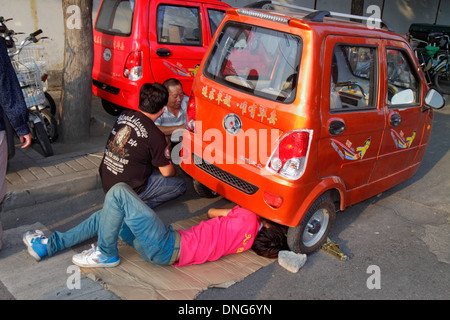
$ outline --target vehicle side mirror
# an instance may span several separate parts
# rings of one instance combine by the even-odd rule
[[[438,109],[442,108],[445,104],[445,102],[444,98],[440,93],[433,89],[431,89],[427,94],[425,97],[425,105],[433,108]]]

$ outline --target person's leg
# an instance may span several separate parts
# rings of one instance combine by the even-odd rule
[[[108,191],[103,208],[98,237],[98,249],[106,256],[113,256],[118,254],[117,241],[119,234],[127,243],[132,244],[141,255],[144,260],[157,264],[168,264],[172,256],[175,239],[175,235],[171,226],[165,226],[153,210],[146,205],[141,199],[126,183],[118,183]]]
[[[159,205],[165,202],[173,199],[181,195],[185,192],[186,188],[186,184],[183,178],[178,176],[168,177],[162,176],[160,172],[154,171],[148,180],[146,188],[139,195],[142,200],[151,208],[154,208]]]
[[[73,246],[96,236],[97,236],[101,214],[101,211],[97,211],[88,218],[73,228],[65,232],[54,231],[56,232],[47,238],[40,230],[26,232],[23,236],[23,243],[27,246],[29,254],[38,261],[46,255],[51,256],[57,252]]]

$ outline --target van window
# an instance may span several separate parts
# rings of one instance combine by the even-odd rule
[[[98,16],[95,27],[96,30],[104,33],[121,36],[129,36],[132,31],[132,27],[133,17],[135,5],[135,0],[103,0]]]
[[[292,102],[295,98],[302,46],[302,41],[300,37],[275,30],[243,24],[233,23],[228,23],[224,27],[217,39],[206,62],[203,73],[209,78],[227,86],[264,98],[285,103]]]
[[[412,105],[417,104],[420,100],[420,95],[418,75],[413,70],[404,51],[393,49],[387,49],[387,65],[388,83],[387,104],[391,106],[400,105]]]
[[[226,11],[213,9],[208,9],[208,13],[210,24],[211,35],[214,35],[218,27],[222,21]]]
[[[202,40],[201,36],[202,34],[200,16],[198,7],[190,7],[166,5],[159,5],[157,12],[157,31],[158,43],[177,44],[183,45],[200,46],[202,45]]]
[[[371,47],[344,45],[339,44],[335,47],[333,53],[331,67],[330,92],[330,110],[335,111],[347,111],[376,108],[377,58],[377,48]]]

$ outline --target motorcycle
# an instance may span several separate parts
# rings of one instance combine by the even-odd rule
[[[0,32],[5,38],[8,49],[8,53],[20,84],[29,113],[29,119],[28,124],[34,141],[37,141],[41,147],[45,158],[54,154],[51,143],[57,140],[58,135],[57,122],[55,117],[56,109],[55,103],[52,97],[47,91],[47,75],[42,54],[42,47],[34,44],[47,37],[36,38],[43,32],[40,29],[32,33],[23,40],[17,46],[14,36],[20,34],[6,27],[5,22],[12,20],[0,17]]]

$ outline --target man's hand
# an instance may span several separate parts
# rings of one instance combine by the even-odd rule
[[[19,137],[20,141],[22,144],[21,148],[23,149],[26,148],[31,145],[32,137],[31,133],[28,134],[24,136],[21,136]]]

